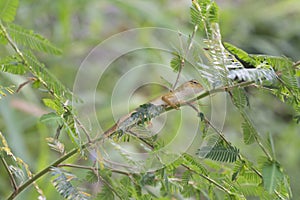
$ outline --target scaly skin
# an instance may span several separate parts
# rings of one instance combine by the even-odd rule
[[[178,109],[178,106],[176,105],[184,104],[185,102],[193,97],[195,97],[198,93],[202,91],[203,89],[202,85],[197,81],[193,79],[180,85],[177,89],[155,99],[149,102],[150,103],[151,103],[158,106],[162,105],[166,106],[170,106],[176,109]]]
[[[162,106],[166,107],[170,106],[176,109],[179,109],[178,105],[183,104],[184,104],[189,100],[194,97],[202,91],[203,91],[203,88],[201,84],[197,81],[193,79],[180,85],[177,89],[148,102],[156,106]],[[109,137],[115,132],[116,132],[123,122],[130,118],[133,113],[137,111],[135,110],[119,119],[112,127],[103,133],[104,137],[105,138]]]

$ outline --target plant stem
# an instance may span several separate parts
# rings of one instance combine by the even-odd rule
[[[4,158],[0,155],[2,163],[3,163],[4,167],[6,170],[8,174],[11,181],[12,185],[14,189],[15,190],[19,189],[18,188],[17,184],[10,170],[9,171],[9,167],[6,162]]]
[[[3,35],[10,45],[22,60],[23,63],[29,70],[33,75],[35,77],[32,79],[36,79],[39,80],[42,84],[55,99],[59,100],[59,101],[63,106],[66,111],[67,112],[71,113],[74,118],[74,119],[79,126],[83,131],[87,138],[90,143],[91,141],[90,137],[86,129],[82,125],[82,124],[69,108],[66,105],[65,107],[65,102],[62,102],[62,100],[51,88],[44,79],[40,77],[37,73],[27,61],[23,54],[18,47],[14,42],[8,33],[0,20],[0,29],[3,33]]]
[[[12,193],[7,199],[7,200],[11,200],[13,199],[20,193],[35,181],[51,170],[52,167],[56,167],[61,163],[77,153],[79,150],[79,148],[75,148],[65,155],[61,157],[45,168],[33,176],[31,177],[33,178],[29,179],[25,182]],[[86,145],[83,145],[81,146],[85,148]]]
[[[230,195],[232,194],[231,191],[230,191],[226,188],[221,185],[214,180],[205,175],[201,174],[198,173],[194,171],[194,170],[187,166],[183,164],[182,165],[182,166],[191,171],[197,174],[208,181],[212,184],[214,185],[223,191]]]
[[[8,197],[8,200],[12,200],[13,199],[31,184],[51,170],[52,167],[57,167],[58,165],[74,155],[79,152],[80,152],[80,149],[84,149],[90,145],[94,143],[99,141],[103,141],[106,137],[104,137],[100,136],[100,137],[92,141],[92,143],[88,142],[85,143],[79,147],[75,148],[52,163],[33,176],[33,177],[25,182],[16,190]],[[252,82],[244,82],[232,86],[222,87],[207,91],[188,101],[184,104],[182,105],[188,105],[186,104],[191,103],[208,96],[210,95],[218,92],[229,91],[237,87],[246,87],[254,83]],[[171,107],[167,109],[166,108],[165,112],[173,109],[175,109]],[[209,180],[209,178],[206,179]]]

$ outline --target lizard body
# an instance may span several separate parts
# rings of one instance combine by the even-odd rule
[[[201,84],[197,81],[194,79],[184,83],[177,88],[175,90],[156,98],[148,102],[148,103],[152,104],[156,106],[161,106],[166,107],[170,106],[176,109],[179,109],[178,105],[186,103],[189,100],[194,97],[202,91],[203,91],[203,88]],[[125,130],[126,126],[130,126],[134,125],[135,121],[131,119],[132,114],[136,112],[136,109],[128,114],[122,117],[109,129],[103,133],[104,137],[105,138],[109,137],[114,133],[119,130]]]
[[[149,102],[155,105],[159,105],[170,106],[174,108],[178,109],[178,105],[185,103],[188,100],[194,97],[200,92],[204,89],[203,88],[201,84],[197,81],[194,79],[184,83],[178,87],[178,88],[173,91],[172,91]]]

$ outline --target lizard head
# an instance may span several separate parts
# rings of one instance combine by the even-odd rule
[[[184,83],[178,87],[175,91],[180,92],[187,91],[191,89],[194,90],[199,91],[203,89],[202,85],[197,81],[197,80],[193,79],[189,81]]]
[[[193,80],[188,81],[188,83],[190,86],[191,87],[200,88],[201,87],[202,89],[202,85],[195,79],[191,79]]]

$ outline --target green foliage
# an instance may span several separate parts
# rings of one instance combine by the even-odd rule
[[[188,154],[184,153],[186,154],[181,155],[183,156],[183,163],[196,172],[196,173],[201,174],[206,174],[204,175],[208,174],[208,173],[207,169],[192,156]]]
[[[42,63],[38,61],[38,59],[29,51],[27,51],[23,53],[24,57],[26,60],[27,64],[26,66],[29,72],[30,71],[37,79],[37,81],[40,81],[41,85],[47,89],[55,98],[56,99],[61,102],[61,104],[65,103],[67,100],[72,98],[72,93],[59,81],[57,79],[54,75],[50,73]]]
[[[208,24],[218,23],[219,21],[219,9],[216,3],[217,2],[211,1],[210,5],[206,7],[208,8],[207,13],[207,21],[210,23]]]
[[[51,112],[46,114],[45,114],[41,116],[40,121],[44,123],[54,121],[61,121],[61,117],[56,114],[57,113]],[[51,106],[49,104],[51,104],[53,101],[50,99],[43,99],[45,106],[47,103],[50,106],[47,106],[47,107]]]
[[[241,88],[235,88],[231,91],[232,95],[233,101],[236,107],[240,109],[245,109],[249,104],[249,100],[245,91],[245,89]]]
[[[40,51],[52,54],[57,55],[61,54],[61,50],[56,47],[50,43],[47,39],[31,30],[24,29],[24,28],[15,24],[7,24],[6,28],[10,36],[16,44],[22,45],[31,49]]]
[[[52,181],[54,186],[59,193],[65,198],[67,199],[86,200],[90,199],[90,195],[77,189],[77,188],[72,185],[71,181],[78,179],[74,175],[68,172],[66,172],[58,168],[52,168],[51,171],[52,176],[53,176],[57,177]]]
[[[258,134],[256,130],[248,117],[245,116],[247,115],[242,115],[244,116],[244,120],[246,120],[242,123],[242,127],[244,139],[244,143],[249,145],[250,144],[254,143],[256,138]]]
[[[262,172],[264,187],[270,194],[274,193],[274,191],[278,186],[283,179],[283,175],[281,170],[279,164],[275,162],[265,162],[263,165]]]
[[[231,95],[233,103],[238,109],[240,113],[244,120],[244,121],[241,126],[242,126],[244,141],[244,143],[249,145],[250,144],[254,143],[258,137],[258,134],[251,120],[247,114],[247,105],[249,105],[249,102],[244,89],[236,88],[232,91]]]
[[[146,174],[142,175],[141,180],[140,179],[141,186],[150,185],[154,185],[155,181],[155,174],[153,173],[148,172],[150,173],[144,173]]]
[[[98,195],[96,199],[102,200],[103,199],[115,199],[114,193],[112,192],[111,188],[107,187],[109,186],[104,185],[101,187],[101,191]]]
[[[240,49],[229,43],[225,42],[223,42],[224,47],[233,55],[234,55],[236,59],[237,59],[242,63],[245,68],[253,68],[257,66],[257,62],[247,53],[241,49]]]
[[[205,30],[207,33],[212,31],[210,29],[211,24],[216,23],[218,23],[219,19],[218,7],[216,3],[214,1],[204,0],[194,0],[190,11],[191,17],[191,22],[196,26],[200,26],[200,28]]]
[[[173,53],[174,56],[171,60],[170,65],[172,69],[176,72],[178,72],[182,65],[183,58],[179,55],[181,54],[179,54],[175,52],[176,53]]]
[[[225,162],[234,162],[236,161],[239,154],[239,149],[238,149],[235,147],[227,145],[223,145],[222,143],[218,143],[212,147],[211,146],[207,146],[201,147],[197,153],[201,158],[208,158],[216,161]]]
[[[10,22],[14,21],[15,16],[19,1],[17,0],[1,0],[0,3],[0,19],[6,22]]]
[[[26,73],[27,71],[25,67],[23,65],[22,61],[18,55],[11,55],[6,57],[5,57],[1,59],[0,60],[1,71],[3,72],[7,72],[9,73],[22,75]]]
[[[114,163],[103,158],[110,149],[105,146],[103,138],[98,137],[85,143],[80,134],[88,130],[79,121],[70,103],[73,95],[38,59],[32,51],[39,51],[56,55],[62,52],[42,36],[21,26],[11,23],[14,19],[18,4],[17,0],[2,0],[0,4],[0,36],[1,44],[8,46],[13,51],[9,55],[0,59],[1,72],[20,75],[26,75],[30,74],[33,88],[44,92],[41,99],[45,106],[51,109],[51,113],[43,114],[39,121],[56,128],[56,137],[62,131],[66,132],[73,144],[65,144],[56,138],[48,137],[47,141],[49,148],[59,153],[59,158],[51,164],[43,163],[37,175],[32,175],[28,166],[20,159],[12,154],[3,136],[0,154],[3,164],[8,160],[5,155],[11,159],[13,164],[6,168],[11,182],[17,180],[18,184],[11,195],[12,199],[41,176],[50,172],[55,177],[52,182],[58,193],[66,199],[90,199],[91,195],[80,190],[76,185],[81,180],[72,173],[62,170],[63,166],[76,168],[76,172],[82,170],[90,170],[85,179],[89,184],[101,184],[100,193],[92,195],[99,199],[171,199],[175,198],[216,199],[244,199],[256,197],[262,199],[288,199],[292,197],[289,180],[275,156],[275,149],[273,140],[269,137],[269,144],[264,144],[263,140],[249,113],[249,95],[244,88],[250,85],[254,85],[260,89],[267,89],[282,101],[293,106],[295,111],[300,115],[300,95],[295,66],[291,60],[285,57],[277,57],[266,55],[253,55],[230,44],[223,42],[219,24],[219,9],[216,3],[210,0],[193,0],[190,11],[191,21],[194,27],[193,31],[186,43],[186,49],[173,54],[173,58],[170,62],[171,68],[177,73],[179,77],[188,55],[193,51],[201,78],[211,92],[226,91],[230,96],[243,121],[241,125],[245,145],[257,145],[266,157],[257,166],[255,156],[253,163],[245,156],[241,154],[244,149],[235,147],[235,141],[229,141],[202,113],[198,112],[201,122],[202,139],[206,142],[197,152],[179,154],[177,160],[172,163],[165,163],[158,153],[157,160],[162,167],[154,171],[142,173],[134,173],[134,167],[127,173],[112,167]],[[149,123],[152,119],[167,111],[164,106],[156,106],[146,103],[137,108],[118,128],[115,133],[123,136],[136,126],[142,126]],[[60,165],[63,161],[76,162],[76,160],[66,160],[73,155],[83,153],[93,145],[106,150],[99,152],[90,151],[100,163],[100,169],[95,168],[93,164],[87,162],[86,157],[80,157],[80,165]],[[121,148],[120,141],[109,141],[115,154],[136,168],[143,169],[143,165],[131,156],[127,149]],[[143,147],[147,145],[147,154],[155,153],[159,150],[165,148],[163,138],[147,139],[135,135],[135,141]],[[203,39],[204,46],[194,48],[193,44],[196,39],[196,33],[199,29]],[[13,93],[12,88],[0,85],[0,95],[5,96],[6,92]],[[163,156],[170,158],[175,155],[166,151]],[[207,63],[202,63],[201,53],[205,54]],[[126,140],[126,145],[130,146],[132,141]],[[37,191],[41,194],[40,189],[36,186]],[[74,148],[68,152],[69,146]],[[230,118],[232,113],[227,113]],[[208,95],[210,91],[203,93]]]
[[[240,81],[253,81],[262,83],[263,80],[271,81],[273,84],[275,80],[278,80],[277,88],[271,89],[272,93],[276,95],[280,100],[289,104],[293,106],[298,116],[300,111],[299,107],[300,99],[300,90],[297,81],[296,71],[292,61],[286,57],[273,56],[265,55],[250,55],[244,51],[236,47],[231,44],[223,42],[225,48],[241,62],[245,68],[257,68],[255,69],[246,69],[231,71],[228,77],[232,79],[236,79]]]

